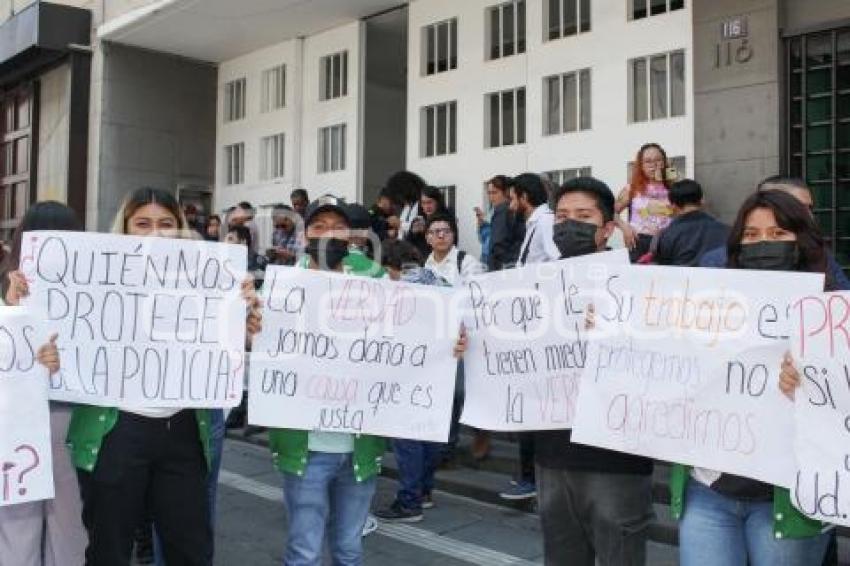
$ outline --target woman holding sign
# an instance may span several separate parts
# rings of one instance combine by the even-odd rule
[[[671,505],[674,516],[680,519],[680,557],[682,566],[771,565],[805,566],[821,563],[828,540],[822,524],[805,517],[792,506],[788,490],[750,479],[710,470],[675,465],[671,475]],[[806,207],[793,197],[780,191],[757,192],[745,201],[730,234],[728,245],[728,268],[774,271],[799,271],[823,273],[827,271],[826,250],[823,239]],[[777,360],[777,366],[788,372],[787,360]],[[826,289],[832,291],[833,283],[827,274]]]
[[[166,563],[205,566],[211,564],[213,551],[212,530],[210,526],[207,481],[210,457],[210,419],[208,410],[182,410],[178,408],[119,409],[80,405],[74,412],[68,439],[84,488],[83,517],[90,536],[90,544],[86,553],[86,564],[129,564],[135,531],[150,511],[162,545]],[[145,187],[130,194],[116,217],[113,232],[138,236],[192,238],[177,200],[170,193]],[[252,280],[243,281],[242,294],[248,304],[247,327],[249,338],[259,331],[261,316]]]
[[[78,482],[65,442],[65,438],[71,417],[71,406],[63,403],[50,402],[50,420],[54,487],[55,495],[53,500],[28,503],[0,508],[0,564],[22,566],[78,565],[83,563],[87,539],[81,520],[81,503]],[[58,202],[47,201],[33,204],[24,216],[14,234],[12,249],[4,264],[2,284],[3,297],[6,305],[15,306],[28,294],[28,283],[20,271],[22,240],[23,234],[28,231],[47,230],[81,231],[83,227],[72,209]],[[52,372],[58,370],[58,353],[52,340],[39,351],[39,361]]]

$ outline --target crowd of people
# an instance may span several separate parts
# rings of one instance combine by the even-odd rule
[[[167,190],[141,189],[130,194],[115,219],[113,233],[220,241],[247,246],[250,275],[242,284],[248,341],[262,328],[261,281],[269,264],[315,269],[429,285],[458,286],[474,275],[601,252],[618,229],[634,263],[825,273],[826,290],[850,289],[850,283],[826,245],[812,213],[812,195],[802,180],[772,176],[753,189],[729,227],[706,212],[704,191],[696,180],[677,179],[661,146],[648,143],[639,149],[629,183],[616,196],[605,182],[591,177],[576,177],[557,187],[539,174],[496,175],[487,183],[488,210],[474,209],[481,256],[466,252],[458,241],[458,213],[447,206],[442,192],[408,170],[392,174],[370,208],[325,194],[312,201],[302,188],[271,210],[271,235],[264,240],[255,208],[245,201],[222,214],[205,216],[195,204],[181,205]],[[226,415],[220,410],[106,408],[54,403],[50,406],[56,497],[50,501],[0,508],[0,563],[4,566],[57,565],[128,566],[133,552],[147,548],[156,564],[206,566],[212,563],[217,475],[221,460]],[[433,505],[434,471],[457,450],[459,417],[463,402],[465,336],[461,330],[454,348],[457,370],[451,431],[446,444],[340,433],[273,429],[268,432],[273,463],[282,474],[288,526],[284,565],[320,565],[326,546],[335,565],[362,564],[362,538],[379,521],[419,522]],[[570,430],[518,433],[519,469],[501,495],[508,500],[536,499],[542,527],[547,565],[645,565],[649,526],[654,518],[651,459],[572,443]],[[674,465],[670,483],[672,512],[679,521],[680,558],[682,565],[817,565],[824,561],[835,531],[800,514],[791,506],[787,490],[717,471]],[[57,202],[33,204],[15,232],[12,248],[3,263],[2,291],[5,304],[16,305],[28,294],[28,283],[19,270],[22,233],[31,230],[83,230],[73,211]],[[370,513],[382,457],[390,444],[399,465],[399,488],[394,502]],[[791,399],[801,380],[792,359],[785,357],[776,385]],[[53,337],[38,350],[38,361],[54,372],[60,363]],[[488,431],[473,431],[472,456],[484,460],[491,446]]]

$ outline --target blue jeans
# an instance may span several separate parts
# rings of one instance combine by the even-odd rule
[[[318,452],[310,452],[303,476],[288,473],[284,474],[284,499],[289,521],[288,539],[284,559],[284,566],[317,566],[321,564],[324,538],[327,532],[332,559],[334,566],[360,566],[362,562],[362,532],[376,487],[376,477],[358,483],[354,477],[352,453],[339,454]]]
[[[828,541],[828,534],[799,539],[776,539],[773,530],[774,522],[772,502],[750,502],[738,500],[720,494],[691,478],[687,488],[685,512],[680,525],[680,566],[787,566],[808,566],[821,565]]]
[[[400,488],[397,494],[397,499],[403,508],[416,511],[421,511],[422,497],[432,492],[434,485],[434,476],[442,455],[443,445],[429,442],[401,439],[393,439],[393,447],[399,471],[399,478]]]
[[[221,464],[225,431],[225,423],[222,409],[211,409],[209,413],[210,417],[210,441],[211,445],[210,468],[208,473],[207,486],[209,501],[209,519],[211,530],[215,532],[216,503],[217,499],[217,488]],[[166,566],[159,536],[154,528],[154,556],[156,566]]]

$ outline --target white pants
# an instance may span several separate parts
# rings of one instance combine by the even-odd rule
[[[87,536],[82,523],[82,508],[77,476],[65,443],[72,407],[51,403],[50,411],[53,470],[55,489],[55,499],[22,504],[0,508],[0,566],[80,566],[84,564],[84,556],[87,543]]]

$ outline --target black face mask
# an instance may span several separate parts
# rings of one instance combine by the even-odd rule
[[[738,260],[738,266],[745,269],[779,271],[791,271],[795,269],[799,260],[799,252],[796,241],[763,241],[755,243],[742,245]]]
[[[561,254],[561,258],[568,258],[586,255],[597,252],[596,234],[599,228],[594,224],[570,219],[554,225],[553,230],[553,240]]]
[[[341,263],[348,253],[349,246],[347,241],[336,238],[309,238],[306,247],[306,252],[317,265],[322,269],[335,270]]]

